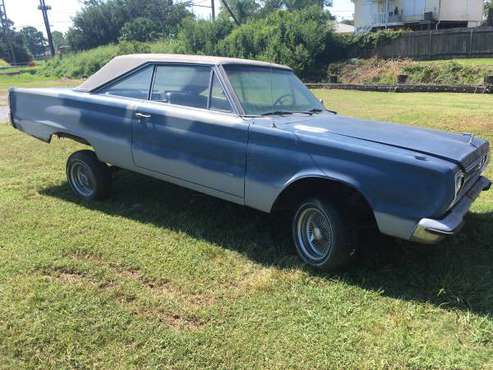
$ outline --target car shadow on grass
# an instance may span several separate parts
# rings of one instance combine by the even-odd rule
[[[382,295],[398,299],[428,303],[447,309],[460,309],[482,314],[493,314],[493,230],[490,226],[493,219],[493,214],[469,214],[465,228],[461,234],[436,246],[423,246],[384,237],[370,232],[362,238],[360,256],[347,271],[331,274],[321,273],[304,266],[296,256],[290,240],[290,227],[287,221],[263,213],[191,191],[144,176],[121,170],[115,177],[112,199],[102,202],[82,202],[73,195],[67,183],[41,190],[41,194],[53,197],[112,215],[117,215],[144,223],[151,223],[161,228],[183,232],[194,238],[204,240],[227,249],[236,251],[261,264],[281,268],[299,268],[321,278],[336,278],[368,290],[377,291]]]

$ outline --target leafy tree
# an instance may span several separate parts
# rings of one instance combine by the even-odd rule
[[[0,58],[10,63],[24,63],[32,61],[32,56],[29,51],[26,47],[24,43],[24,39],[21,33],[16,31],[13,26],[13,21],[7,20],[6,28],[4,32],[0,33]]]
[[[229,0],[228,3],[232,11],[238,20],[241,24],[245,23],[250,20],[253,19],[259,15],[262,8],[260,4],[255,0]],[[223,7],[221,11],[221,17],[228,19],[230,15],[224,7]]]
[[[56,49],[57,49],[62,46],[66,45],[67,42],[63,33],[59,31],[53,31],[52,34],[53,41],[55,48]]]
[[[493,2],[490,0],[485,0],[484,3],[484,16],[486,21],[486,25],[491,26],[493,26]]]
[[[489,9],[493,8],[492,7],[492,1],[490,0],[484,0],[484,11],[485,15],[488,15]]]
[[[324,6],[328,6],[331,4],[331,0],[229,0],[228,4],[229,4],[232,11],[241,23],[246,23],[246,22],[254,19],[263,18],[278,10],[286,10],[290,11],[306,9],[312,6],[318,6],[321,10]],[[229,17],[229,14],[225,8],[222,12],[223,17]]]
[[[22,36],[24,44],[33,56],[44,56],[46,49],[46,42],[43,33],[35,28],[36,27],[29,26],[23,27],[20,31],[21,36]]]
[[[213,55],[218,53],[217,47],[219,42],[225,38],[232,30],[234,26],[232,22],[225,18],[219,18],[216,22],[212,22],[204,20],[196,20],[190,17],[185,20],[182,25],[182,28],[178,35],[179,46],[177,52],[182,53],[198,53],[208,55]]]
[[[100,1],[97,0],[93,1],[86,1],[84,8],[74,17],[74,24],[67,34],[67,39],[70,45],[74,50],[87,49],[106,44],[116,42],[122,34],[122,29],[128,22],[132,22],[138,18],[145,18],[152,22],[156,31],[152,37],[164,37],[176,35],[180,24],[183,19],[190,14],[186,8],[186,4],[174,4],[167,0],[114,0]]]
[[[152,40],[157,38],[157,35],[159,35],[159,29],[157,25],[148,18],[139,17],[129,22],[125,23],[121,31],[120,40],[127,41],[136,41],[143,42]]]
[[[330,60],[339,58],[342,51],[342,46],[334,36],[330,13],[324,11],[318,6],[312,6],[305,9],[291,12],[279,10],[265,18],[254,21],[236,28],[221,42],[218,48],[222,55],[233,56],[244,58],[261,59],[289,65],[302,77],[308,79],[319,79],[325,72],[326,66]]]

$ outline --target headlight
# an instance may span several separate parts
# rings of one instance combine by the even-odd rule
[[[465,176],[463,171],[461,170],[459,170],[455,175],[455,193],[454,204],[457,199],[464,184]]]

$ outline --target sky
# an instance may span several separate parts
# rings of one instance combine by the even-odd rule
[[[41,11],[38,10],[39,0],[4,0],[8,18],[14,22],[14,25],[18,30],[24,26],[31,25],[44,32],[44,25]],[[51,6],[52,10],[48,13],[52,30],[64,32],[72,25],[71,19],[82,6],[80,0],[45,0],[46,4]],[[328,9],[340,19],[346,19],[351,18],[354,10],[354,6],[350,0],[333,0],[333,7]],[[199,7],[194,7],[194,13],[198,16],[206,18],[210,17],[210,9]],[[193,0],[198,4],[210,4],[210,0]]]

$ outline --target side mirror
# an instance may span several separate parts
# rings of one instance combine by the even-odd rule
[[[320,104],[323,106],[325,106],[324,103],[323,99],[319,99]]]

